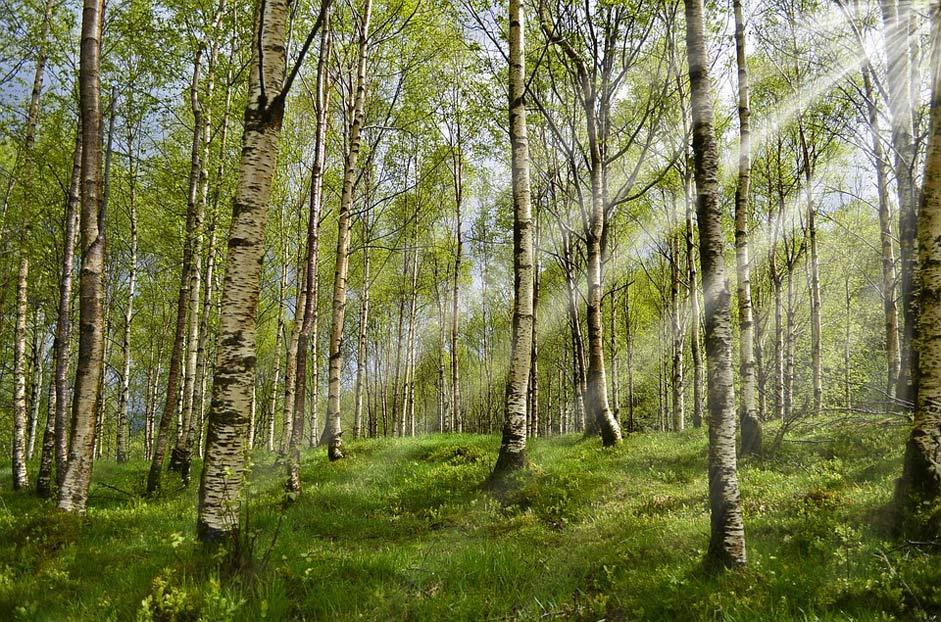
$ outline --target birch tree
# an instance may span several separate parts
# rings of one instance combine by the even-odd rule
[[[92,474],[96,414],[103,363],[103,311],[105,248],[104,234],[99,225],[99,196],[101,177],[100,127],[101,117],[100,92],[100,44],[103,6],[96,0],[84,0],[83,7],[80,52],[79,85],[81,114],[82,142],[80,231],[81,235],[81,264],[79,318],[79,345],[76,377],[73,395],[71,424],[72,434],[65,471],[58,494],[58,508],[67,512],[84,513]]]
[[[736,428],[732,352],[731,299],[724,263],[724,233],[722,229],[722,211],[719,200],[718,165],[718,149],[714,130],[708,54],[706,44],[703,4],[701,0],[684,0],[686,17],[686,40],[691,92],[694,166],[697,189],[697,213],[700,237],[700,255],[705,303],[705,333],[709,420],[709,495],[711,511],[711,537],[706,559],[711,563],[727,566],[743,565],[747,561],[736,464]]]
[[[526,426],[528,407],[527,403],[533,338],[533,294],[534,276],[533,253],[533,229],[531,201],[529,151],[526,112],[525,19],[522,0],[509,0],[509,72],[508,85],[513,209],[514,287],[514,303],[510,366],[505,402],[504,421],[500,451],[491,478],[496,479],[526,466]]]
[[[286,0],[268,0],[256,4],[253,31],[253,42],[241,153],[228,242],[227,269],[223,286],[212,400],[209,414],[205,456],[199,490],[197,537],[206,543],[238,535],[242,481],[245,474],[250,412],[254,398],[256,347],[256,324],[266,217],[287,95],[313,38],[322,25],[331,0],[323,0],[318,17],[297,60],[287,75],[285,47],[289,4]]]

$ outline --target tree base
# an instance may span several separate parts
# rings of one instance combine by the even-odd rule
[[[761,426],[757,418],[752,415],[745,414],[741,418],[741,441],[740,454],[742,457],[757,456],[761,455],[762,441],[762,433]]]

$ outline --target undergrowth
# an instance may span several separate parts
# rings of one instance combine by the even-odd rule
[[[86,517],[65,516],[30,493],[12,493],[8,467],[0,481],[0,618],[16,620],[134,620],[152,622],[226,622],[232,620],[636,620],[931,620],[941,613],[941,545],[894,540],[886,527],[885,511],[899,467],[905,432],[896,428],[829,428],[793,442],[785,442],[772,461],[751,460],[739,466],[749,561],[744,571],[707,573],[702,565],[709,529],[706,483],[707,448],[704,431],[633,436],[611,451],[574,436],[530,441],[531,468],[494,491],[483,486],[497,453],[499,438],[467,435],[352,441],[345,460],[330,464],[321,450],[305,453],[302,468],[304,490],[296,502],[282,504],[282,468],[263,452],[255,455],[243,536],[251,544],[248,572],[226,573],[217,553],[194,542],[195,490],[171,486],[156,500],[143,497],[146,464],[98,463]]]

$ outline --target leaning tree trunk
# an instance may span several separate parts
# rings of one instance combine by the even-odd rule
[[[700,232],[700,248],[705,300],[705,337],[708,373],[709,442],[709,485],[711,513],[711,537],[707,558],[708,562],[727,566],[745,565],[746,553],[736,462],[736,426],[732,353],[731,299],[724,263],[725,236],[722,227],[722,211],[718,178],[718,151],[713,123],[712,92],[709,75],[702,0],[684,0],[686,17],[686,38],[692,101],[694,167],[698,192],[697,213]]]
[[[228,242],[227,270],[223,287],[212,401],[209,416],[205,456],[199,491],[197,537],[204,542],[239,536],[241,491],[246,465],[249,420],[255,384],[256,325],[266,217],[277,156],[287,88],[285,81],[285,46],[289,3],[285,0],[267,0],[256,5],[248,95],[244,119],[243,142]]]
[[[82,127],[81,206],[81,253],[79,346],[72,407],[72,433],[65,473],[59,490],[58,507],[67,512],[84,513],[92,473],[95,427],[99,382],[103,369],[103,307],[105,242],[103,232],[99,227],[99,194],[101,179],[100,124],[101,116],[99,73],[100,63],[99,58],[102,15],[102,6],[98,0],[84,0],[83,7],[79,78]]]
[[[941,43],[937,43],[941,38],[941,3],[934,1],[931,5],[933,39],[936,43],[932,58],[932,94],[930,110],[930,126],[921,202],[918,219],[919,315],[917,327],[916,353],[917,369],[913,370],[916,390],[915,421],[906,447],[902,475],[896,492],[904,530],[923,536],[928,527],[920,519],[934,518],[941,493],[941,386]]]
[[[511,168],[514,215],[514,306],[510,364],[506,394],[504,423],[500,451],[491,478],[497,478],[525,466],[527,398],[531,362],[533,329],[533,293],[534,275],[533,252],[533,227],[531,209],[530,169],[525,100],[526,85],[525,68],[525,24],[522,0],[509,0],[509,123],[511,147]]]
[[[328,454],[330,461],[343,458],[340,401],[340,379],[342,368],[342,352],[341,347],[345,321],[349,259],[350,224],[356,168],[360,149],[366,90],[366,67],[372,0],[366,0],[361,23],[359,27],[359,46],[356,88],[348,139],[348,149],[345,159],[345,165],[338,219],[338,233],[334,279],[333,306],[329,351],[329,387],[327,417],[327,425],[329,429]]]
[[[761,449],[761,427],[757,416],[755,386],[754,327],[748,240],[748,200],[751,169],[751,156],[749,86],[745,46],[745,27],[741,0],[733,0],[735,23],[735,41],[738,82],[739,150],[738,178],[735,195],[735,235],[738,311],[740,333],[739,348],[741,391],[739,418],[741,425],[741,455],[746,456],[759,454]]]
[[[26,345],[28,308],[27,287],[29,268],[28,256],[24,247],[21,253],[17,284],[16,316],[14,354],[14,381],[13,404],[14,408],[13,429],[12,464],[13,489],[17,490],[28,487],[28,476],[26,462],[26,438],[27,416],[26,391]]]

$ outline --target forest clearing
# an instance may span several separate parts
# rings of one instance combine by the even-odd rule
[[[710,523],[706,490],[707,441],[701,430],[634,435],[612,451],[574,435],[532,441],[533,473],[504,495],[492,495],[482,488],[500,441],[495,435],[429,435],[411,439],[369,439],[350,443],[348,460],[330,463],[322,452],[305,452],[301,472],[310,489],[294,505],[282,506],[281,469],[262,451],[253,465],[243,541],[247,565],[233,576],[222,575],[212,553],[194,541],[192,519],[196,490],[176,488],[154,502],[139,496],[147,476],[144,466],[99,462],[85,519],[56,514],[33,496],[4,497],[0,530],[5,545],[0,550],[0,607],[17,620],[387,620],[759,620],[931,620],[941,605],[936,546],[898,541],[887,530],[885,507],[900,469],[898,446],[904,439],[903,428],[832,424],[799,435],[806,442],[784,443],[773,461],[747,461],[740,469],[750,562],[742,572],[710,574],[701,566]]]
[[[585,0],[68,0],[10,0],[0,13],[0,463],[0,616],[17,620],[601,620],[934,620],[941,615],[938,558],[941,553],[941,0]]]

